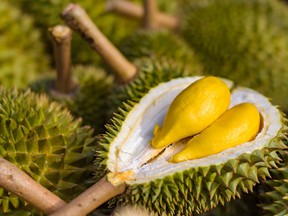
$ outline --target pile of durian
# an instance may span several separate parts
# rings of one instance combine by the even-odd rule
[[[286,0],[121,0],[76,1],[44,0],[39,1],[17,0],[2,0],[0,6],[0,215],[34,215],[69,216],[95,215],[99,216],[160,215],[166,216],[215,215],[235,216],[242,215],[288,215],[288,89],[288,6]]]

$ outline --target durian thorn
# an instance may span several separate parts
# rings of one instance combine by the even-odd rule
[[[144,15],[143,18],[143,26],[145,29],[152,30],[157,29],[158,25],[157,24],[156,18],[158,11],[157,4],[155,0],[143,0]]]
[[[62,11],[62,17],[69,26],[80,34],[90,45],[101,57],[113,70],[116,73],[123,83],[126,83],[132,80],[137,74],[137,67],[126,59],[122,54],[106,37],[98,28],[93,22],[83,8],[76,4],[71,3]]]
[[[106,7],[106,11],[110,12],[114,12],[126,17],[141,20],[143,20],[144,14],[144,8],[141,6],[131,2],[124,0],[108,0],[107,3]],[[157,24],[157,26],[165,28],[171,30],[175,30],[178,28],[179,24],[177,17],[163,13],[159,11],[158,10],[155,16],[155,21]]]
[[[55,85],[56,91],[66,94],[71,92],[75,89],[76,85],[73,81],[72,75],[71,72],[71,48],[72,32],[70,28],[66,26],[62,25],[56,25],[50,29],[50,34],[52,39],[54,51],[54,59],[56,66],[57,75],[57,79]]]
[[[105,202],[114,197],[121,194],[125,191],[126,187],[124,183],[117,186],[112,185],[107,179],[107,175],[99,181],[85,191],[69,203],[51,215],[49,216],[82,216],[86,215]]]
[[[6,190],[11,192],[15,194],[40,210],[46,214],[50,214],[54,212],[66,204],[63,200],[58,197],[47,189],[39,184],[24,172],[18,168],[18,167],[1,157],[0,158],[0,186]]]

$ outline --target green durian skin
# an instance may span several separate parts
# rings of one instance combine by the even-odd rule
[[[82,118],[82,125],[89,125],[94,128],[95,134],[101,133],[105,131],[105,122],[111,117],[116,105],[113,105],[114,101],[113,97],[115,85],[114,77],[108,74],[102,69],[91,66],[85,66],[79,65],[72,68],[72,72],[75,84],[78,86],[76,90],[69,95],[55,94],[54,83],[56,79],[56,72],[52,71],[37,81],[30,84],[31,89],[35,92],[48,94],[51,100],[55,100],[69,109],[73,116]],[[50,91],[54,89],[54,94]]]
[[[193,51],[181,38],[174,34],[170,32],[163,30],[152,31],[146,30],[138,30],[128,36],[120,42],[119,49],[129,60],[134,61],[139,58],[160,58],[164,57],[173,59],[180,66],[181,64],[185,65],[186,69],[192,70],[195,75],[196,72],[200,74],[202,71],[202,67],[199,61]]]
[[[125,193],[114,199],[110,200],[110,205],[131,204],[136,204],[142,206],[159,215],[190,215],[199,214],[209,210],[220,204],[224,205],[231,200],[241,196],[242,192],[248,193],[253,191],[253,187],[260,181],[264,180],[270,176],[269,167],[278,167],[277,165],[280,161],[278,154],[286,147],[283,143],[284,131],[288,129],[283,126],[277,137],[273,138],[262,149],[256,150],[249,154],[244,154],[235,159],[231,159],[222,164],[214,165],[206,167],[198,167],[172,174],[161,179],[154,180],[146,183],[134,185],[129,185]],[[142,68],[141,73],[138,78],[129,84],[126,90],[129,99],[122,106],[112,119],[113,124],[107,126],[107,130],[100,140],[96,150],[96,175],[100,178],[104,176],[105,171],[108,172],[107,163],[109,148],[109,144],[114,140],[121,128],[122,123],[127,115],[145,94],[152,88],[163,82],[165,82],[177,77],[185,76],[185,74],[172,64],[161,65],[159,61]]]
[[[261,215],[273,216],[271,215],[278,216],[287,215],[288,213],[288,162],[288,157],[287,150],[281,154],[282,161],[278,169],[272,169],[271,174],[272,178],[266,181],[261,185],[262,193],[260,193],[261,202],[260,206],[263,210],[265,212]],[[286,139],[286,146],[288,146],[288,142]]]
[[[199,57],[203,65],[205,73],[225,77],[234,81],[241,85],[250,87],[258,91],[272,99],[273,104],[280,105],[281,109],[288,112],[288,87],[287,83],[288,77],[288,40],[287,36],[288,32],[288,8],[283,2],[271,0],[194,0],[187,4],[186,3],[183,12],[183,24],[181,28],[181,34]]]
[[[80,127],[81,123],[81,119],[74,119],[67,109],[65,109],[55,102],[50,103],[48,99],[45,95],[37,95],[29,90],[21,91],[14,89],[6,89],[1,86],[0,91],[0,155],[4,158],[17,166],[39,183],[64,200],[69,201],[83,191],[93,183],[93,170],[94,150],[96,139],[93,135],[93,130],[89,127]],[[0,188],[0,212],[5,213],[32,208],[27,203],[21,200],[15,195]]]
[[[48,70],[48,65],[49,61],[47,56],[44,51],[44,46],[40,36],[40,32],[34,26],[33,19],[27,15],[22,13],[19,9],[13,6],[10,1],[5,0],[1,0],[0,5],[0,46],[0,84],[9,87],[17,86],[18,87],[24,87],[35,78],[39,71],[43,71]]]

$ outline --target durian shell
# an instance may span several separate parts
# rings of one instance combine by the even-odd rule
[[[39,93],[44,93],[48,94],[51,100],[55,100],[60,103],[61,103],[70,110],[73,116],[82,118],[82,125],[89,125],[94,128],[96,134],[104,132],[105,128],[104,126],[106,122],[112,115],[116,108],[114,104],[114,99],[112,94],[115,85],[113,76],[108,74],[102,69],[89,66],[78,65],[72,68],[72,73],[74,77],[74,82],[78,85],[77,90],[68,95],[55,94],[54,83],[56,79],[56,72],[52,71],[36,81],[30,84],[32,91]]]
[[[128,36],[120,42],[119,49],[129,60],[134,61],[139,58],[162,58],[164,57],[172,59],[181,67],[181,64],[186,67],[186,70],[191,70],[195,74],[201,74],[203,69],[198,59],[193,50],[189,48],[188,44],[176,35],[170,32],[163,30],[152,31],[146,30],[138,30]]]
[[[283,142],[284,138],[284,131],[288,129],[283,126],[276,137],[272,139],[262,148],[229,160],[223,163],[210,166],[196,167],[189,170],[181,171],[157,179],[142,183],[134,184],[127,184],[128,188],[125,193],[115,199],[110,201],[111,205],[116,204],[129,203],[144,206],[159,215],[189,215],[198,214],[209,210],[220,204],[223,205],[233,199],[240,196],[242,192],[251,192],[255,184],[270,177],[269,168],[276,167],[280,160],[277,153],[283,151],[286,147]],[[163,69],[158,71],[154,64],[151,69],[142,74],[139,78],[130,84],[127,91],[130,93],[130,99],[120,108],[120,112],[113,117],[113,124],[108,126],[106,133],[100,141],[101,144],[97,150],[96,167],[96,176],[101,177],[98,173],[103,173],[108,171],[108,162],[109,146],[115,139],[122,126],[122,122],[127,118],[127,116],[139,102],[141,98],[154,87],[161,83],[172,79],[168,76],[172,74],[176,77],[184,74],[178,73],[171,68],[166,71]]]
[[[288,112],[288,87],[287,83],[288,77],[288,40],[287,36],[288,32],[288,8],[283,2],[272,0],[207,0],[202,1],[198,0],[193,0],[187,4],[183,4],[184,11],[183,22],[181,33],[189,45],[193,48],[203,64],[205,73],[228,78],[244,86],[250,87],[271,98],[274,104],[280,105],[282,110]]]
[[[34,26],[33,19],[27,15],[22,13],[19,9],[13,6],[10,1],[2,0],[0,3],[0,33],[1,31],[0,40],[0,84],[10,87],[14,86],[23,87],[27,86],[29,82],[35,78],[39,71],[43,71],[48,70],[48,57],[44,51],[44,46],[41,40],[39,31]]]
[[[93,135],[93,130],[89,127],[80,127],[81,119],[75,120],[69,112],[57,103],[50,103],[47,97],[43,95],[37,95],[28,90],[26,91],[21,91],[14,89],[6,89],[1,87],[0,90],[0,138],[0,155],[4,158],[17,166],[39,183],[66,201],[70,200],[78,194],[82,192],[93,183],[93,173],[94,148],[96,144],[96,139]],[[0,188],[0,212],[4,213],[6,212],[31,209],[26,203],[13,194]]]

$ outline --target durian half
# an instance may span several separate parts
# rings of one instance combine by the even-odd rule
[[[136,91],[131,100],[124,104],[124,108],[120,109],[121,113],[116,115],[113,120],[114,124],[108,126],[107,133],[103,136],[96,163],[108,172],[107,177],[108,181],[114,185],[125,183],[127,187],[126,192],[115,199],[109,201],[115,201],[119,204],[130,203],[144,206],[160,215],[189,215],[206,211],[221,203],[223,204],[239,196],[242,191],[247,192],[252,191],[255,184],[264,179],[270,177],[269,168],[277,167],[281,159],[278,155],[286,146],[283,142],[285,138],[284,133],[287,128],[284,124],[284,118],[276,106],[272,105],[266,97],[249,88],[235,86],[231,81],[223,79],[231,91],[231,102],[230,107],[240,103],[247,102],[254,104],[257,108],[261,115],[261,129],[255,139],[238,146],[204,158],[174,164],[169,162],[169,158],[185,146],[187,138],[161,149],[153,149],[150,144],[155,124],[162,124],[166,111],[173,100],[180,92],[201,77],[195,76],[194,77],[176,78],[166,82],[158,84],[142,94]]]

